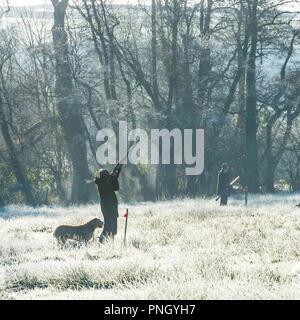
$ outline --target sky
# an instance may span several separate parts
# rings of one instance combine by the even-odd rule
[[[7,2],[9,1],[11,7],[12,6],[27,6],[38,5],[51,4],[51,0],[4,0],[0,0],[0,9],[2,6],[2,8],[7,6]],[[141,4],[145,4],[146,3],[151,4],[151,0],[109,0],[113,3],[120,4],[136,4],[140,2]],[[288,4],[283,7],[282,8],[286,10],[295,10],[300,11],[300,1],[296,4]],[[70,4],[72,3],[72,0],[69,0]],[[191,2],[197,1],[195,0],[191,0]]]
[[[51,4],[51,0],[8,0],[11,6],[27,6],[36,5]],[[115,0],[111,1],[120,4],[134,4],[138,2],[137,0]],[[7,0],[0,0],[0,2],[2,5],[7,3]],[[70,4],[72,1],[73,0],[70,0]],[[141,1],[144,2],[146,1]]]
[[[13,6],[27,6],[36,5],[51,4],[51,0],[0,0],[0,4],[3,6],[4,5],[9,1],[10,5]],[[120,4],[135,4],[139,1],[137,0],[110,0],[113,2]],[[288,5],[300,10],[300,3],[297,4],[292,5]],[[149,0],[141,0],[140,2],[144,3],[146,2],[151,3],[151,1]],[[73,0],[69,0],[71,4],[72,1]]]

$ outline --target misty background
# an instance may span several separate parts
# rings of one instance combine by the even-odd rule
[[[100,166],[95,159],[99,142],[95,142],[98,130],[109,127],[118,133],[118,121],[127,120],[128,130],[139,128],[149,131],[155,128],[205,129],[205,166],[203,174],[198,176],[185,176],[185,165],[125,165],[121,173],[119,199],[123,201],[149,201],[186,197],[205,197],[215,195],[217,174],[223,161],[230,164],[232,178],[241,175],[241,185],[247,185],[252,193],[272,193],[277,191],[296,192],[300,190],[300,96],[299,13],[290,5],[300,1],[274,0],[201,0],[197,1],[177,0],[154,0],[143,3],[117,5],[105,0],[77,0],[72,2],[53,0],[48,4],[14,8],[13,1],[3,2],[1,9],[0,54],[0,196],[4,204],[25,203],[33,206],[56,203],[86,203],[99,201],[96,187],[91,180]]]

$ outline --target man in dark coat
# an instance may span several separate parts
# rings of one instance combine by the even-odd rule
[[[115,192],[119,190],[119,186],[118,177],[120,171],[114,172],[110,175],[107,170],[100,170],[100,177],[95,179],[95,182],[98,188],[100,199],[101,208],[104,219],[104,228],[99,240],[101,244],[105,238],[109,237],[113,238],[117,233],[117,218],[119,217],[118,210],[118,202],[116,197]]]
[[[223,206],[227,205],[228,197],[230,194],[230,185],[228,172],[229,168],[229,165],[226,163],[224,163],[219,173],[218,172],[217,187],[217,195],[220,196],[221,200],[220,201],[220,205]]]

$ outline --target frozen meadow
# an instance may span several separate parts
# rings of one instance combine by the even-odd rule
[[[68,207],[43,207],[34,209],[24,206],[8,206],[0,215],[0,299],[182,299],[300,299],[300,210],[294,206],[300,202],[300,194],[296,195],[282,195],[250,196],[248,206],[245,208],[242,196],[230,197],[228,207],[221,207],[212,199],[188,199],[151,203],[119,204],[118,234],[114,242],[108,242],[100,246],[97,239],[101,232],[98,228],[88,245],[79,245],[73,241],[69,241],[64,249],[59,249],[52,233],[59,224],[81,224],[97,216],[101,218],[99,205]],[[126,247],[123,244],[125,221],[124,214],[127,207],[129,211]]]

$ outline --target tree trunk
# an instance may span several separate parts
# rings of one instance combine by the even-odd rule
[[[180,2],[177,0],[172,1],[172,9],[169,8],[170,15],[169,20],[171,32],[170,47],[170,66],[167,66],[168,74],[168,92],[167,96],[166,107],[164,111],[165,119],[164,121],[159,121],[160,127],[164,127],[170,131],[174,128],[174,124],[173,113],[174,115],[173,104],[177,113],[178,109],[178,51],[178,29],[181,13]],[[170,139],[170,164],[165,164],[159,163],[157,168],[156,179],[156,192],[158,199],[174,198],[177,194],[176,166],[174,163],[174,143],[173,139]],[[152,73],[155,62],[155,54],[154,50],[155,46],[153,47],[154,41],[152,44],[152,54],[154,55],[152,58]],[[153,102],[155,103],[156,100],[155,95],[157,93],[153,93]],[[155,30],[152,30],[152,37],[154,37],[153,32]],[[153,29],[153,20],[152,22],[152,27]]]
[[[17,156],[17,153],[14,146],[9,130],[3,107],[2,93],[0,89],[0,125],[2,134],[8,150],[9,159],[17,181],[22,187],[22,191],[25,197],[26,203],[32,206],[38,205],[30,189],[29,183],[24,173],[20,162]]]
[[[159,97],[158,83],[157,74],[157,42],[156,13],[156,0],[152,0],[152,5],[151,26],[151,31],[152,35],[151,44],[151,68],[152,74],[153,96],[154,99],[153,103],[156,110],[160,110]]]
[[[276,166],[272,161],[270,164],[269,162],[266,168],[266,192],[269,193],[274,193],[275,191],[274,184],[275,176],[275,172]]]
[[[272,129],[274,124],[276,120],[276,116],[274,115],[269,121],[267,125],[266,132],[266,170],[265,181],[266,191],[269,192],[273,193],[274,191],[274,181],[275,167],[272,155],[272,146],[273,142],[272,137]]]
[[[89,200],[92,189],[91,185],[86,183],[90,176],[87,160],[87,148],[85,140],[84,131],[79,113],[79,107],[78,102],[73,99],[72,84],[72,77],[68,54],[68,40],[66,31],[64,29],[64,21],[66,9],[68,5],[68,0],[52,0],[54,11],[54,25],[52,29],[53,40],[56,63],[56,80],[55,91],[57,99],[57,106],[60,119],[60,123],[72,165],[73,169],[73,175],[71,201],[74,203],[85,203]]]
[[[256,193],[259,191],[258,168],[258,163],[257,159],[258,155],[257,142],[257,108],[256,101],[257,103],[256,90],[256,60],[257,38],[257,0],[254,0],[252,6],[248,0],[249,18],[249,23],[251,42],[247,68],[246,87],[247,91],[246,100],[246,122],[245,131],[246,137],[245,141],[246,145],[245,149],[246,153],[246,178],[248,187],[250,192]]]
[[[207,6],[205,9],[202,2],[202,5],[201,3],[200,16],[201,45],[200,58],[198,74],[198,98],[200,105],[200,107],[204,110],[209,103],[211,99],[210,94],[211,96],[211,92],[209,89],[209,82],[211,70],[211,58],[210,29],[210,25],[212,9],[213,1],[211,0],[207,0]]]

